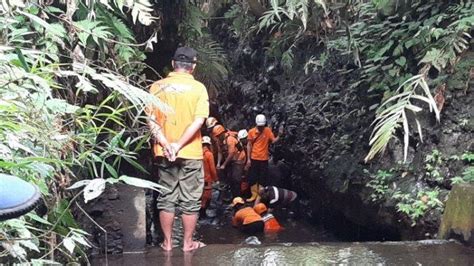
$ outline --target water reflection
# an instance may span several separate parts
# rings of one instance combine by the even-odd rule
[[[432,243],[414,242],[389,242],[383,243],[377,242],[355,243],[329,243],[321,244],[315,243],[287,245],[255,246],[229,245],[210,245],[194,252],[183,253],[178,247],[171,252],[164,252],[158,248],[152,248],[141,254],[134,253],[121,255],[109,256],[109,265],[207,265],[313,265],[447,265],[473,265],[474,257],[474,251],[457,243],[445,241],[439,242]],[[93,259],[93,265],[105,265],[104,257]]]

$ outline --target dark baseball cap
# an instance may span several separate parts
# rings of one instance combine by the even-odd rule
[[[193,63],[196,63],[197,52],[192,48],[188,47],[179,47],[176,51],[174,55],[173,60],[177,61]]]

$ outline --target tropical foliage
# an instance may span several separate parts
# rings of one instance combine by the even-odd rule
[[[84,249],[91,245],[75,221],[70,209],[71,205],[81,193],[74,196],[65,189],[76,180],[87,179],[78,184],[87,185],[84,191],[86,201],[98,196],[103,189],[106,177],[109,183],[121,181],[131,184],[150,187],[155,186],[140,179],[121,176],[118,169],[125,162],[144,172],[146,170],[136,162],[138,152],[148,141],[148,136],[141,127],[142,123],[140,118],[143,108],[151,104],[166,109],[156,98],[149,95],[143,88],[145,80],[139,74],[144,67],[142,62],[144,55],[127,25],[128,21],[148,25],[153,22],[151,4],[145,0],[131,1],[68,1],[66,5],[54,2],[16,0],[0,2],[0,125],[0,172],[18,176],[37,185],[44,197],[47,214],[31,213],[24,217],[0,223],[0,239],[3,250],[0,254],[0,262],[13,262],[52,263],[58,258],[64,261],[78,261],[87,259]],[[135,125],[133,131],[128,129],[130,125]],[[88,186],[92,183],[101,186]]]
[[[197,79],[204,83],[211,93],[216,93],[218,89],[223,87],[223,83],[227,78],[228,74],[229,64],[225,52],[219,43],[214,40],[209,31],[208,23],[209,17],[198,5],[198,3],[194,4],[190,3],[184,6],[184,16],[180,23],[179,34],[184,40],[184,44],[195,49],[199,55],[196,72],[195,73]]]
[[[377,109],[373,133],[369,141],[371,145],[366,161],[385,150],[391,139],[398,134],[397,128],[403,127],[405,147],[405,160],[407,156],[408,138],[415,127],[422,143],[422,129],[417,119],[408,119],[406,114],[415,115],[423,109],[415,102],[426,102],[429,110],[433,110],[437,120],[440,120],[447,78],[465,51],[469,49],[474,20],[474,5],[469,1],[402,1],[392,0],[338,1],[307,0],[303,1],[274,0],[266,1],[265,10],[257,19],[251,9],[250,1],[240,2],[232,6],[225,16],[232,19],[232,31],[241,39],[264,32],[267,57],[276,59],[284,69],[289,70],[302,65],[294,63],[304,61],[303,68],[306,73],[325,68],[328,54],[334,53],[351,55],[354,67],[344,73],[357,72],[358,79],[351,84],[349,89],[363,90],[370,95],[380,95],[382,103],[371,106],[371,110]],[[415,93],[418,87],[424,94]],[[306,53],[295,53],[300,48]],[[239,15],[243,10],[246,15]]]
[[[361,78],[351,86],[356,87],[367,88],[368,92],[374,92],[379,91],[384,94],[384,103],[378,107],[375,127],[373,136],[380,136],[370,140],[372,147],[365,160],[369,160],[384,149],[394,134],[397,127],[402,124],[404,129],[405,155],[406,161],[409,130],[408,121],[401,111],[402,119],[395,119],[402,109],[408,109],[416,113],[420,108],[412,108],[412,104],[406,96],[418,85],[424,90],[424,97],[416,96],[417,99],[428,103],[430,110],[434,110],[438,122],[444,102],[444,88],[448,73],[459,60],[459,56],[469,48],[470,33],[474,24],[474,6],[471,2],[457,1],[411,1],[407,4],[393,5],[395,1],[372,1],[358,5],[356,9],[358,13],[357,20],[347,28],[348,40],[345,49],[351,52],[354,56],[354,63],[362,68]],[[439,89],[434,99],[428,86]],[[420,124],[415,120],[421,143],[422,139]],[[332,44],[335,49],[339,48],[336,44],[341,43],[336,41]],[[381,119],[380,114],[386,114],[388,119]],[[429,72],[435,78],[430,80]],[[409,81],[417,80],[415,85]]]

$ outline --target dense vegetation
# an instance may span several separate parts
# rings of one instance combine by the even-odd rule
[[[146,93],[145,87],[151,83],[142,72],[150,69],[143,62],[145,58],[144,50],[151,51],[161,32],[160,22],[164,15],[157,7],[146,0],[126,1],[42,1],[2,0],[0,7],[0,173],[16,175],[39,186],[45,198],[46,213],[31,213],[24,217],[0,223],[0,238],[4,250],[0,254],[0,262],[12,259],[22,262],[75,261],[87,260],[86,251],[90,244],[71,213],[71,207],[79,205],[77,199],[81,193],[72,193],[66,189],[73,184],[73,189],[85,186],[85,200],[91,200],[103,191],[105,184],[122,181],[141,186],[154,185],[121,174],[120,168],[126,163],[145,173],[145,167],[136,162],[138,151],[148,148],[148,135],[143,122],[142,111],[149,104],[167,108]],[[369,109],[375,112],[374,129],[366,161],[372,160],[384,151],[397,134],[403,136],[405,161],[410,147],[423,142],[423,125],[417,117],[428,109],[436,119],[441,121],[446,87],[455,87],[467,91],[473,62],[461,60],[471,48],[474,19],[474,5],[468,1],[388,0],[306,1],[274,0],[267,1],[249,0],[245,1],[192,1],[179,5],[181,17],[175,18],[179,26],[176,32],[181,43],[195,47],[200,54],[197,76],[209,87],[211,95],[226,90],[229,62],[222,47],[214,38],[210,26],[224,20],[242,52],[247,53],[247,44],[257,41],[265,47],[264,61],[275,62],[287,74],[303,72],[308,75],[331,67],[329,58],[335,54],[349,56],[352,62],[349,68],[336,70],[349,76],[355,72],[360,78],[352,81],[350,89],[362,91],[372,98],[381,99]],[[366,186],[373,190],[372,197],[374,203],[392,197],[397,200],[398,211],[404,214],[410,223],[414,223],[429,210],[443,208],[437,188],[408,195],[389,187],[393,173],[392,169],[369,173],[371,180]],[[460,160],[464,166],[462,174],[447,181],[451,183],[474,182],[473,152],[460,150],[458,157],[445,158],[436,150],[426,158],[426,171],[429,179],[440,184],[446,181],[440,172],[442,161]],[[452,72],[460,64],[464,70],[459,79],[464,86],[452,86]],[[138,44],[132,28],[137,32],[144,28],[148,36],[138,36],[148,41]],[[223,17],[210,16],[221,12]]]
[[[0,117],[0,172],[18,176],[37,185],[44,197],[46,213],[31,213],[24,217],[0,223],[0,237],[2,244],[1,261],[6,262],[12,258],[20,262],[44,263],[46,258],[53,262],[58,256],[64,261],[78,261],[80,257],[86,259],[83,247],[89,247],[85,234],[73,218],[71,207],[80,193],[71,198],[72,194],[65,189],[79,179],[86,179],[71,188],[87,185],[84,194],[86,202],[98,196],[104,188],[106,181],[113,183],[122,180],[130,183],[138,180],[125,176],[119,176],[120,166],[126,162],[145,172],[143,167],[136,163],[136,152],[147,144],[148,136],[142,127],[140,116],[142,109],[149,104],[162,105],[142,89],[146,81],[141,72],[146,67],[142,62],[145,54],[139,49],[146,44],[136,44],[132,33],[127,24],[129,13],[131,23],[153,24],[151,4],[145,0],[124,2],[104,1],[68,1],[66,5],[58,2],[26,1],[2,1],[0,12]]]

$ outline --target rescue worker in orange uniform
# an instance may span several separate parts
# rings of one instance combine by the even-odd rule
[[[249,198],[251,196],[250,192],[250,188],[248,182],[247,176],[247,172],[244,167],[244,172],[242,178],[240,188],[241,192],[241,196],[245,198]],[[244,153],[248,152],[246,150],[248,139],[247,140],[248,135],[248,131],[245,129],[243,129],[238,132],[238,137],[239,145],[246,148],[244,148]],[[249,155],[248,157],[246,153],[246,160],[249,160]]]
[[[210,201],[212,197],[212,186],[214,182],[218,181],[218,177],[215,165],[214,157],[211,151],[211,139],[207,136],[202,137],[203,154],[203,158],[204,180],[204,188],[202,197],[201,202],[201,208],[200,213],[202,217],[205,216],[205,212],[209,205]]]
[[[267,208],[265,204],[261,203],[257,203],[254,207],[255,212],[259,214],[262,218],[264,222],[264,232],[267,233],[273,233],[278,232],[284,229],[273,215],[273,214],[269,213]]]
[[[208,117],[205,122],[208,133],[212,140],[212,144],[211,146],[216,160],[217,158],[219,163],[221,159],[217,156],[220,156],[221,154],[220,148],[218,144],[217,146],[218,140],[213,136],[212,132],[215,126],[218,125],[218,121],[216,118],[212,117]]]
[[[279,127],[279,135],[275,137],[271,129],[265,125],[267,124],[266,117],[262,114],[256,115],[256,127],[252,128],[248,133],[247,155],[251,158],[247,161],[245,169],[249,169],[248,181],[251,188],[252,196],[246,201],[251,202],[258,198],[259,185],[267,186],[269,151],[269,145],[277,142],[283,133],[283,127]]]
[[[240,185],[244,169],[244,165],[246,160],[246,156],[243,145],[239,145],[236,132],[226,130],[222,125],[217,125],[212,129],[212,134],[218,142],[218,146],[220,146],[220,150],[223,154],[217,158],[222,158],[223,162],[218,161],[218,169],[223,170],[225,177],[225,182],[230,186],[233,197],[240,196]]]
[[[257,213],[255,211],[252,207],[245,206],[244,200],[240,196],[233,199],[231,206],[234,208],[234,214],[232,220],[232,225],[239,228],[243,232],[247,234],[253,234],[263,232],[264,228],[264,223],[261,216]]]

